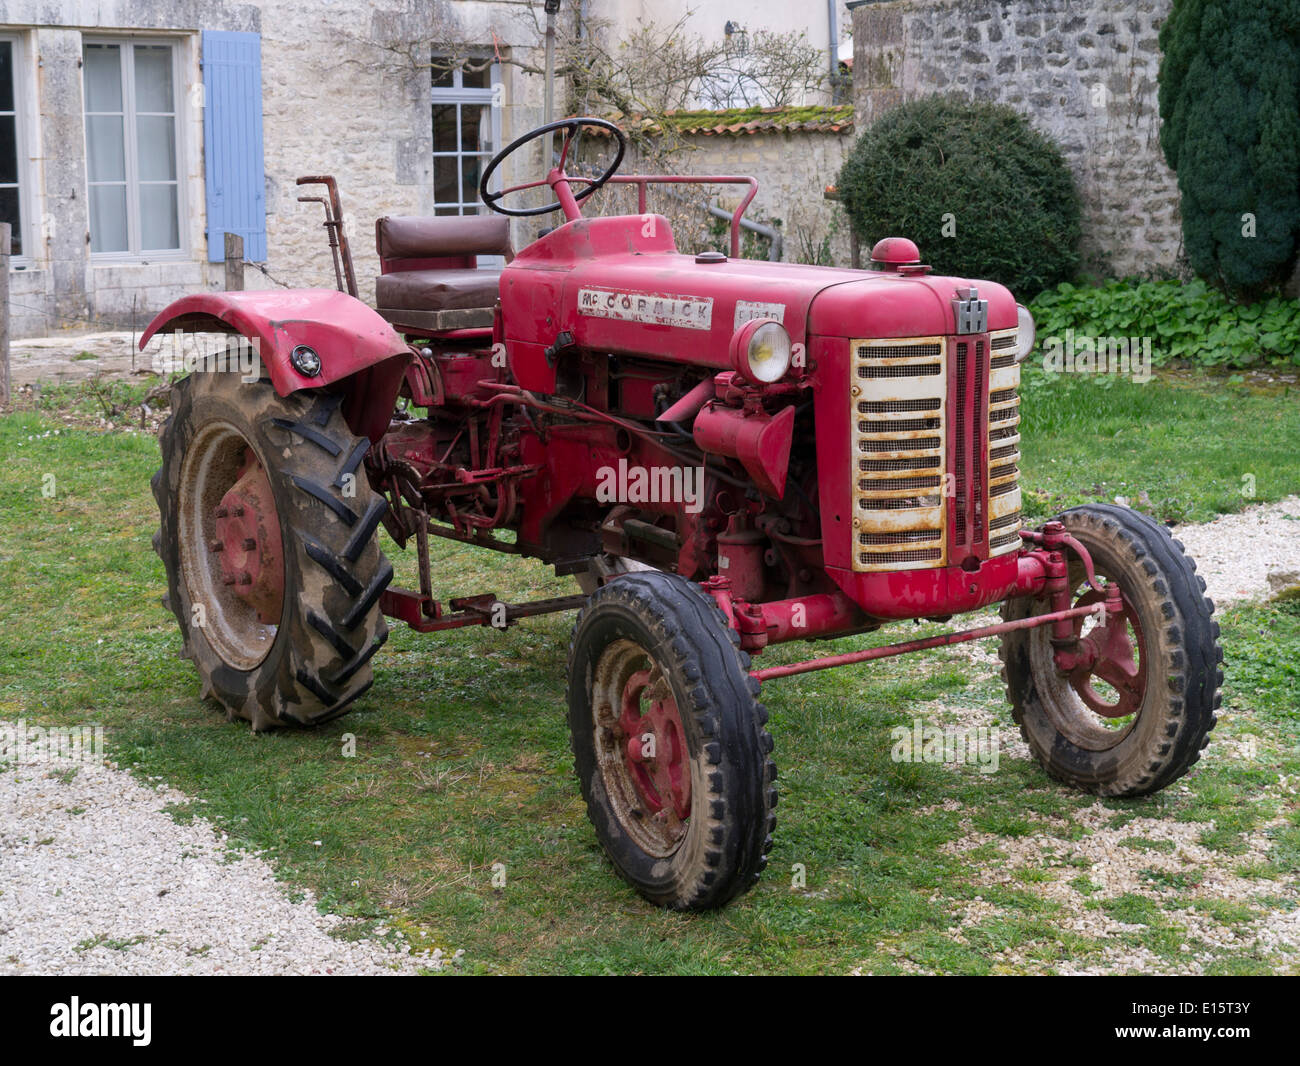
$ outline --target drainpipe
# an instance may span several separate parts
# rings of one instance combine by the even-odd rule
[[[544,8],[546,16],[545,47],[544,125],[553,121],[555,21],[560,7],[560,0],[545,0]],[[549,133],[545,138],[544,145],[545,154],[544,170],[549,172],[553,161],[553,146],[552,137]]]
[[[838,103],[838,79],[839,75],[838,54],[838,32],[836,4],[837,0],[827,0],[829,55],[829,64],[831,104]]]
[[[754,222],[747,218],[741,218],[740,223],[742,228],[755,232],[770,240],[768,261],[780,261],[783,253],[783,238],[779,231],[774,228],[760,223]],[[712,215],[730,222],[734,214],[714,204],[708,204],[708,210]]]

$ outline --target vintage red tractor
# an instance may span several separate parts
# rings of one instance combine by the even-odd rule
[[[324,723],[352,707],[368,688],[390,616],[419,631],[510,623],[530,615],[578,608],[568,660],[568,714],[578,777],[597,836],[618,872],[651,902],[684,910],[718,907],[755,884],[772,843],[777,777],[759,684],[772,678],[998,635],[1012,715],[1049,776],[1103,796],[1140,796],[1165,787],[1194,764],[1214,724],[1222,675],[1218,628],[1193,563],[1165,528],[1130,509],[1102,504],[1070,509],[1036,531],[1023,528],[1019,480],[1019,364],[1034,347],[1033,319],[1000,284],[932,275],[909,240],[881,240],[870,272],[738,259],[734,217],[731,253],[679,254],[666,218],[643,211],[647,185],[663,181],[745,181],[753,179],[615,176],[625,139],[603,120],[568,119],[531,132],[494,157],[481,181],[482,200],[501,215],[561,211],[566,221],[512,256],[503,216],[379,219],[377,310],[357,301],[335,193],[327,209],[342,289],[194,294],[169,306],[146,331],[228,332],[255,343],[262,378],[199,371],[176,383],[154,484],[169,597],[205,693],[257,728]],[[514,605],[484,594],[436,600],[428,558],[429,534],[538,559],[577,577],[585,594]],[[905,619],[944,620],[1000,603],[1000,624],[761,669],[750,658],[774,643],[858,634]],[[491,193],[489,181],[503,158],[530,140],[563,133],[562,150],[546,180]],[[609,181],[637,185],[642,212],[584,219],[579,203]],[[565,173],[573,142],[584,128],[606,136],[613,162],[595,179]],[[421,589],[389,587],[393,572],[377,541],[381,521],[397,545],[418,550]],[[506,209],[503,196],[550,188],[554,203]],[[503,270],[479,269],[476,256],[505,255]]]

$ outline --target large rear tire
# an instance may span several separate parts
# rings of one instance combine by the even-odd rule
[[[248,719],[255,731],[282,725],[314,726],[343,714],[372,684],[371,658],[388,636],[378,599],[394,573],[378,547],[376,529],[387,503],[371,489],[362,465],[370,441],[352,434],[341,412],[339,395],[307,390],[281,399],[267,381],[245,382],[232,373],[196,373],[172,387],[172,413],[161,433],[162,465],[151,482],[162,520],[153,543],[166,568],[168,591],[163,603],[175,613],[184,641],[182,655],[192,660],[202,679],[202,696],[218,699],[230,718]]]

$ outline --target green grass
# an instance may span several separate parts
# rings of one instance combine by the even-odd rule
[[[1252,503],[1273,501],[1300,491],[1300,390],[1281,386],[1266,390],[1220,378],[1168,375],[1143,385],[1124,378],[1091,379],[1078,375],[1048,375],[1027,365],[1022,387],[1022,465],[1026,515],[1038,520],[1069,506],[1124,497],[1134,506],[1166,522],[1201,522]]]
[[[890,727],[988,714],[1011,735],[1000,683],[957,649],[789,679],[765,686],[781,774],[780,822],[769,868],[757,889],[720,913],[692,916],[654,911],[615,878],[597,846],[573,777],[564,717],[564,655],[571,615],[538,618],[503,633],[485,629],[419,637],[399,626],[377,660],[376,685],[356,712],[317,731],[254,735],[203,702],[171,617],[159,606],[164,574],[148,544],[157,520],[147,481],[157,464],[156,444],[149,436],[60,428],[35,412],[0,418],[0,514],[0,719],[105,725],[110,758],[204,801],[172,810],[179,820],[201,813],[229,835],[232,848],[263,849],[290,886],[309,887],[354,937],[382,922],[422,945],[465,950],[466,969],[478,972],[687,973],[1038,972],[1103,958],[1110,941],[1069,931],[1068,917],[1081,910],[1141,927],[1118,941],[1181,964],[1183,935],[1168,911],[1194,901],[1230,928],[1245,930],[1263,909],[1206,896],[1188,874],[1161,874],[1167,848],[1140,848],[1144,818],[1208,832],[1216,863],[1249,877],[1272,906],[1294,905],[1293,877],[1300,868],[1300,818],[1276,778],[1300,773],[1296,738],[1300,688],[1300,616],[1285,607],[1240,606],[1222,614],[1229,673],[1220,736],[1259,738],[1253,761],[1211,752],[1191,776],[1155,798],[1104,804],[1138,869],[1152,871],[1132,893],[1107,894],[1101,874],[1074,850],[1090,836],[1081,819],[1098,801],[1051,784],[1034,762],[1003,752],[998,772],[890,760]],[[1149,384],[1141,397],[1114,388],[1076,395],[1102,432],[1083,437],[1075,404],[1037,398],[1039,428],[1026,427],[1026,479],[1067,503],[1090,498],[1095,477],[1111,488],[1157,476],[1192,502],[1196,516],[1250,501],[1178,476],[1179,462],[1229,487],[1247,459],[1258,472],[1262,499],[1300,489],[1300,473],[1266,457],[1298,443],[1293,399],[1274,396],[1220,403],[1217,391]],[[435,572],[449,596],[490,590],[510,599],[568,593],[573,585],[540,566],[449,544],[435,550]],[[1279,964],[1276,954],[1241,959],[1220,950],[1214,967],[1260,971]],[[413,559],[388,545],[401,583],[413,583]],[[1008,861],[1039,834],[1049,840],[1031,863]],[[801,648],[772,649],[771,661],[795,659]],[[1207,413],[1194,434],[1183,425],[1195,410]],[[356,756],[343,757],[345,734],[355,735]],[[493,865],[504,864],[505,887],[493,885]],[[54,474],[55,496],[42,495],[45,474]],[[866,637],[836,642],[838,648],[866,646]],[[1199,450],[1211,427],[1220,445]],[[1269,845],[1245,854],[1258,833]],[[1140,436],[1125,419],[1140,411]]]

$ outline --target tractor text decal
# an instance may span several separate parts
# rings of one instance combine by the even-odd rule
[[[643,293],[634,293],[597,289],[581,289],[578,294],[578,312],[583,315],[643,323],[706,330],[712,327],[712,298],[695,298]]]

